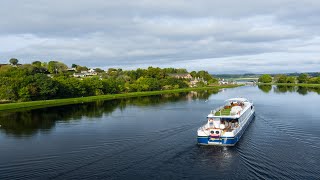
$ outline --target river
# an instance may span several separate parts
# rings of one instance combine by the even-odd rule
[[[0,179],[134,179],[320,179],[320,88],[303,88],[279,86],[245,86],[218,91],[205,91],[124,99],[108,101],[104,101],[39,109],[0,113]],[[256,116],[238,143],[233,147],[197,146],[196,130],[206,122],[206,116],[211,110],[223,104],[224,100],[233,97],[246,97],[254,102],[256,109]]]

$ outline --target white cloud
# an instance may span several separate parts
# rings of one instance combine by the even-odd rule
[[[38,1],[26,0],[22,2],[18,0],[0,2],[0,58],[2,62],[7,62],[9,58],[14,57],[25,63],[37,60],[49,61],[54,59],[63,61],[70,65],[74,63],[95,67],[116,67],[131,68],[153,66],[159,66],[163,67],[174,66],[195,70],[204,69],[214,73],[223,73],[235,71],[239,72],[318,71],[319,67],[320,33],[319,29],[320,2],[315,0],[298,1],[290,0],[282,0],[256,1],[252,0],[234,1],[229,0],[223,1],[199,0],[201,1],[165,0],[156,1],[150,0],[128,1],[123,0],[113,1],[94,0],[90,1],[82,0],[52,1],[46,0]]]

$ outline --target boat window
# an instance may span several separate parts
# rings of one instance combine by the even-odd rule
[[[209,133],[214,134],[214,131],[212,131]]]
[[[219,131],[216,131],[216,134],[219,134]]]

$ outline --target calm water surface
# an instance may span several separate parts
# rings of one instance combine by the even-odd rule
[[[246,179],[320,179],[320,89],[263,86],[257,87],[247,87],[229,89],[218,92],[197,92],[110,101],[102,101],[91,103],[0,114],[0,179],[153,179]],[[256,108],[256,117],[235,147],[196,146],[196,132],[199,126],[204,125],[206,115],[213,109],[223,104],[225,99],[239,96],[246,97],[254,101]]]

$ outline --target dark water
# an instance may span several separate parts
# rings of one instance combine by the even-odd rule
[[[320,89],[262,86],[258,87],[243,87],[216,92],[198,92],[117,100],[25,111],[6,113],[0,113],[0,179],[174,179],[320,179]],[[256,108],[256,117],[235,147],[196,146],[196,130],[205,123],[205,117],[209,111],[223,104],[225,99],[238,96],[246,97],[254,101]]]

